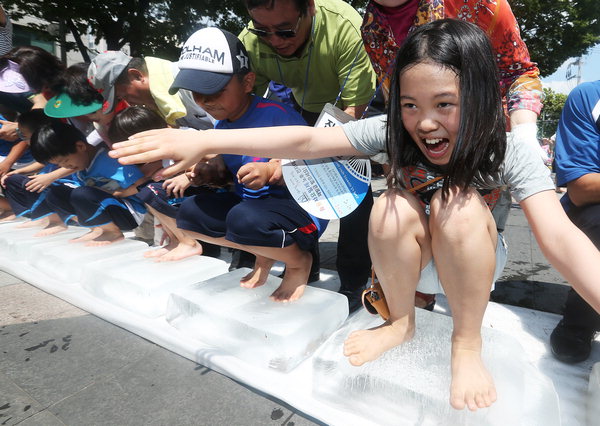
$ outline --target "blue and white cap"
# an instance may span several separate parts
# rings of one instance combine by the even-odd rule
[[[169,90],[169,94],[174,94],[180,89],[185,89],[205,95],[211,95],[220,91],[230,80],[233,75],[250,71],[249,59],[246,49],[238,38],[230,32],[213,27],[208,27],[197,31],[189,37],[182,49],[178,64],[180,70]]]

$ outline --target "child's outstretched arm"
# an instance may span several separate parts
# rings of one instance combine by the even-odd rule
[[[545,256],[557,270],[596,311],[600,313],[600,285],[597,280],[600,275],[600,252],[583,232],[576,227],[568,218],[553,191],[543,191],[527,198],[520,203],[538,243]]]
[[[171,129],[152,130],[134,135],[129,141],[114,144],[110,155],[114,158],[118,158],[122,164],[131,164],[142,163],[169,158],[175,161],[174,165],[158,171],[153,178],[158,179],[178,174],[200,161],[206,154],[228,154],[249,155],[273,158],[317,158],[338,155],[364,155],[352,146],[341,127],[317,128],[305,126],[281,126],[279,127],[227,130],[215,130],[195,131]]]

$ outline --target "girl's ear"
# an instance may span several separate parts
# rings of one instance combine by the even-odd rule
[[[253,90],[254,85],[256,77],[256,74],[250,70],[243,78],[242,84],[244,89],[245,94],[246,93],[251,93]]]

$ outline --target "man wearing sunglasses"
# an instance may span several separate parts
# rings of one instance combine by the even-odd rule
[[[360,32],[362,19],[356,10],[343,0],[243,0],[252,20],[239,36],[248,51],[256,76],[254,89],[257,95],[263,95],[271,81],[291,89],[295,106],[310,125],[314,125],[325,104],[332,103],[355,118],[360,118],[375,92],[375,75],[363,45]],[[370,259],[367,244],[368,220],[373,201],[370,191],[355,212],[341,219],[336,264],[341,283],[340,293],[347,296],[351,313],[361,306],[360,297],[370,274]]]
[[[263,96],[271,80],[290,88],[298,108],[309,124],[314,123],[326,102],[334,103],[341,92],[337,106],[359,119],[375,91],[374,72],[361,40],[360,29],[362,19],[356,10],[342,0],[244,0],[250,16],[251,21],[239,36],[248,51],[257,75],[254,91]]]

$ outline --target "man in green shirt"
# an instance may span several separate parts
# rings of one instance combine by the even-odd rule
[[[260,95],[264,94],[270,81],[277,82],[291,89],[295,101],[302,111],[305,119],[312,124],[326,103],[335,103],[338,97],[337,106],[355,118],[360,118],[374,93],[375,87],[375,75],[362,42],[360,31],[362,19],[356,10],[342,0],[245,0],[251,20],[247,28],[242,31],[239,37],[247,49],[257,76],[254,91]]]

